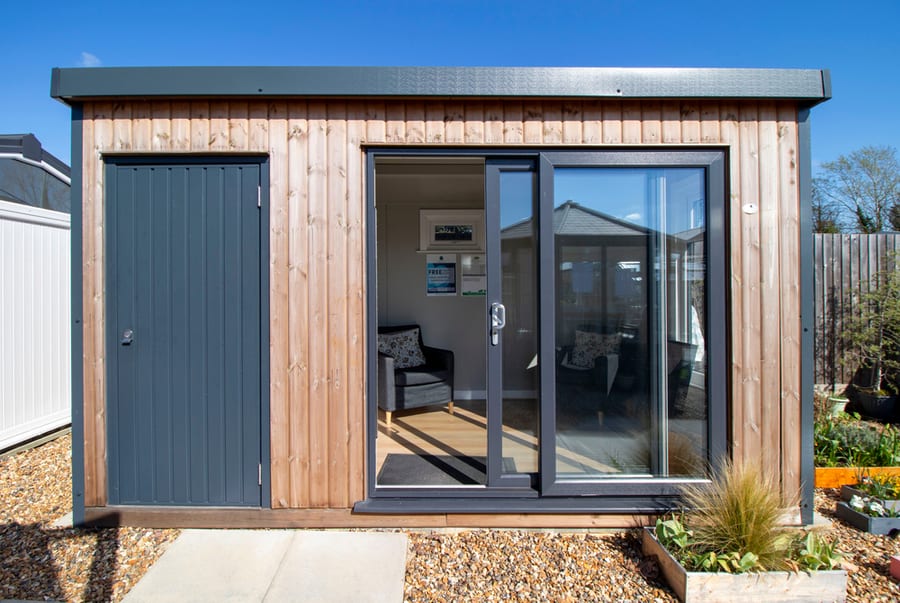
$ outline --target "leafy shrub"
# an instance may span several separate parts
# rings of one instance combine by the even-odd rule
[[[894,476],[882,475],[876,475],[870,476],[864,475],[855,487],[870,497],[883,500],[900,498],[900,478]]]
[[[840,414],[834,417],[821,414],[816,418],[814,428],[815,464],[820,467],[889,466],[900,464],[900,430],[889,424],[879,426],[861,421],[859,415]]]

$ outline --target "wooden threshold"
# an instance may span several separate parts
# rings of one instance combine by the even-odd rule
[[[347,528],[550,528],[565,529],[594,528],[625,529],[650,525],[656,518],[652,515],[608,514],[433,514],[397,515],[355,514],[349,509],[264,509],[125,506],[89,507],[85,509],[85,524],[94,527],[134,526],[152,528],[227,528],[260,529],[283,528],[308,529]]]

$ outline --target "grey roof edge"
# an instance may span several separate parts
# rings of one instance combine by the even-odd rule
[[[0,134],[0,153],[18,155],[26,159],[39,163],[44,163],[61,173],[70,178],[71,176],[70,166],[44,149],[34,134]]]
[[[831,98],[830,74],[828,70],[804,69],[530,67],[250,67],[141,67],[53,68],[51,79],[51,97],[69,103],[92,98],[269,97],[481,97],[584,98],[635,98],[794,99],[804,106],[814,105]]]

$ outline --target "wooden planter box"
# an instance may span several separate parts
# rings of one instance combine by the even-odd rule
[[[843,501],[848,501],[855,495],[859,496],[863,498],[867,497],[868,495],[852,486],[844,485],[841,488],[841,497]],[[878,501],[887,509],[890,510],[900,511],[900,500],[890,499],[883,499],[876,497],[868,497]]]
[[[900,518],[896,517],[873,517],[857,511],[849,507],[848,503],[838,502],[836,509],[836,515],[860,530],[874,534],[885,535],[889,534],[895,530],[900,531]]]
[[[812,572],[790,572],[786,571],[736,574],[705,572],[689,572],[657,541],[653,528],[644,528],[642,550],[644,555],[654,555],[669,585],[682,602],[686,603],[697,602],[755,602],[810,602],[837,601],[842,602],[846,600],[847,575],[845,570],[835,570]]]
[[[900,467],[815,467],[815,487],[824,488],[838,488],[844,485],[856,484],[859,480],[859,476],[864,474],[871,476],[877,475],[888,476],[900,476]]]

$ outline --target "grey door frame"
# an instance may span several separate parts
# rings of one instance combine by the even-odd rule
[[[377,433],[377,328],[375,173],[377,156],[483,157],[486,163],[486,189],[490,163],[499,166],[536,162],[538,180],[535,213],[538,223],[537,265],[539,284],[539,358],[555,358],[553,331],[555,304],[553,229],[553,170],[557,167],[699,167],[706,168],[707,214],[710,248],[720,249],[721,253],[708,252],[708,325],[724,325],[727,306],[726,253],[727,149],[716,147],[680,147],[676,149],[514,149],[492,148],[463,149],[372,147],[366,149],[367,376],[367,499],[353,507],[358,512],[389,513],[420,512],[657,512],[670,508],[685,482],[702,480],[655,478],[634,481],[594,480],[575,483],[558,483],[555,468],[555,368],[552,363],[540,362],[540,430],[537,487],[522,487],[517,480],[498,480],[501,471],[502,425],[488,428],[489,484],[485,487],[451,488],[377,488],[375,472],[375,440]],[[726,328],[708,329],[710,356],[709,374],[716,373],[716,379],[710,379],[708,425],[709,457],[712,467],[728,453],[727,419],[729,412]],[[490,219],[488,201],[492,197],[485,191],[486,224],[499,224],[499,215]],[[489,266],[492,230],[486,227]]]
[[[269,285],[270,179],[269,156],[262,154],[224,155],[208,154],[177,155],[116,153],[107,153],[103,155],[105,181],[104,190],[104,223],[108,223],[115,192],[111,190],[112,176],[118,166],[162,166],[166,165],[187,166],[251,164],[259,166],[259,281],[260,322],[258,326],[260,338],[260,398],[259,419],[260,423],[259,478],[259,508],[271,507],[270,416],[270,364],[269,351],[270,329],[269,323],[270,301]],[[107,293],[105,317],[107,327],[104,340],[107,348],[105,382],[107,394],[107,405],[110,405],[110,381],[114,376],[117,369],[116,354],[112,352],[119,344],[119,334],[110,328],[111,323],[109,319],[112,308],[109,283],[111,263],[107,260],[103,277]],[[107,229],[107,235],[103,245],[107,259],[116,243],[114,234]],[[108,456],[114,454],[114,441],[109,440],[109,423],[104,435],[107,439]],[[109,496],[111,480],[107,478],[107,493]]]

